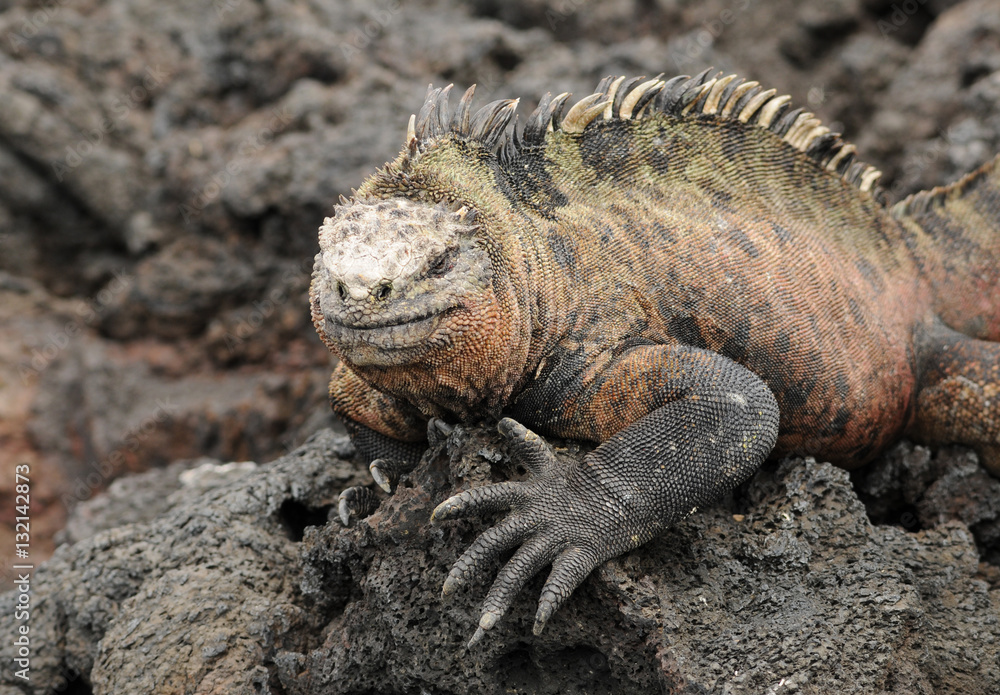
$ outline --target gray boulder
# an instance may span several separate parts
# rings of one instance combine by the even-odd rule
[[[528,585],[514,607],[475,650],[467,650],[485,585],[443,599],[439,591],[452,563],[489,521],[428,522],[431,509],[458,486],[477,485],[522,473],[511,469],[492,427],[456,428],[372,515],[344,529],[334,518],[339,491],[365,479],[345,438],[326,429],[292,453],[268,465],[201,462],[144,474],[88,503],[95,511],[70,521],[70,538],[32,578],[30,683],[3,672],[0,693],[47,693],[63,687],[96,694],[265,693],[627,693],[994,693],[1000,691],[1000,600],[995,567],[983,566],[969,524],[988,529],[998,510],[978,506],[973,519],[941,521],[944,509],[963,493],[949,477],[979,486],[965,451],[947,451],[933,459],[926,450],[902,444],[856,483],[862,488],[922,504],[921,518],[938,517],[937,525],[912,532],[898,526],[873,526],[845,471],[807,458],[768,465],[730,499],[685,520],[658,539],[599,568],[537,637],[530,632],[541,576]],[[14,635],[16,591],[0,596],[0,632]],[[137,491],[143,478],[163,492],[160,505]],[[890,482],[913,470],[906,495]],[[8,639],[0,647],[2,662],[12,664],[14,649]],[[986,496],[1000,497],[1000,482],[987,480]]]

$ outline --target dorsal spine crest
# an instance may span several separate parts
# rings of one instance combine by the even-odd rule
[[[570,135],[581,134],[594,122],[639,119],[662,113],[683,119],[713,118],[768,130],[819,165],[881,201],[885,193],[877,186],[881,171],[855,159],[855,148],[825,126],[809,111],[791,108],[789,95],[777,95],[774,89],[764,90],[756,81],[747,81],[734,74],[710,76],[711,68],[692,77],[684,75],[665,80],[660,75],[646,81],[643,77],[606,77],[598,84],[597,91],[580,99],[563,115],[570,95],[566,93],[556,96],[546,93],[521,130],[516,127],[515,112],[519,99],[496,100],[474,111],[471,107],[475,84],[464,93],[454,113],[449,109],[449,97],[452,85],[442,88],[429,87],[423,106],[409,120],[406,143],[409,156],[413,157],[447,135],[474,142],[508,162],[522,152],[543,150],[547,134],[558,129]]]

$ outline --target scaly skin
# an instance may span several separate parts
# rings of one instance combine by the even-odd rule
[[[904,433],[932,442],[957,442],[973,446],[989,469],[1000,475],[1000,178],[994,162],[952,186],[919,194],[888,210],[875,183],[879,172],[853,160],[852,149],[815,120],[752,83],[703,75],[668,81],[609,80],[562,116],[566,96],[546,97],[516,137],[504,134],[516,102],[495,102],[472,115],[467,93],[452,119],[445,90],[431,91],[399,157],[372,176],[323,226],[310,297],[316,330],[341,361],[330,383],[332,408],[346,421],[381,486],[388,488],[416,463],[428,430],[436,438],[440,422],[494,418],[532,479],[467,490],[443,502],[434,512],[434,521],[490,511],[510,511],[505,519],[482,535],[454,566],[445,585],[446,594],[480,577],[499,555],[517,548],[488,593],[474,644],[503,615],[524,583],[546,565],[553,565],[537,608],[536,632],[596,565],[639,545],[748,478],[766,457],[808,452],[850,468],[863,464]],[[526,428],[600,444],[574,467],[560,466],[543,440]],[[372,496],[352,491],[345,499],[343,515],[370,510]]]

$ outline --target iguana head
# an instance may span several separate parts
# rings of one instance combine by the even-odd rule
[[[398,366],[428,359],[428,353],[458,344],[471,326],[476,334],[495,312],[491,282],[493,275],[489,257],[477,236],[472,214],[465,206],[454,212],[445,206],[414,202],[401,197],[385,200],[360,201],[337,207],[334,216],[326,219],[319,233],[320,252],[316,256],[311,291],[312,317],[319,333],[330,348],[354,366]]]

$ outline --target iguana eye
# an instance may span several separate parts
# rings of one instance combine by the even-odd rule
[[[452,266],[451,257],[451,253],[445,253],[438,258],[429,269],[428,274],[432,276],[443,276]]]

